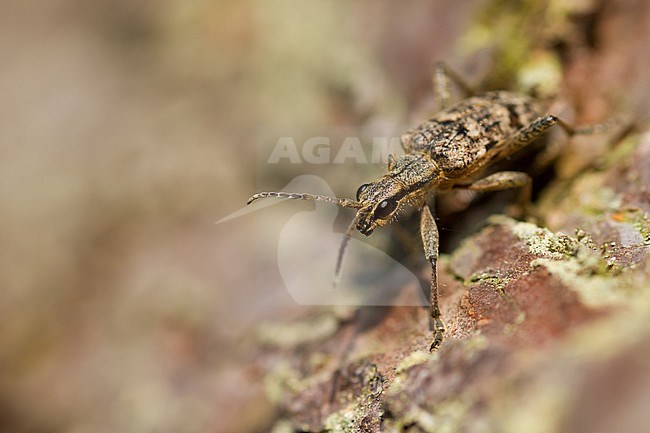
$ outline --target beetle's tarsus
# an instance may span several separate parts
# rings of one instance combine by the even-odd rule
[[[432,352],[438,349],[441,345],[444,339],[445,328],[444,324],[440,318],[434,320],[433,340],[428,351]]]

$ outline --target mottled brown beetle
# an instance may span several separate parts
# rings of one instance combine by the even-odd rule
[[[437,226],[427,203],[427,197],[436,192],[458,189],[477,191],[493,191],[521,187],[520,204],[524,209],[529,203],[531,197],[531,177],[526,173],[514,171],[501,171],[476,180],[482,170],[494,163],[513,154],[538,138],[552,126],[558,124],[570,135],[595,132],[601,125],[576,129],[554,115],[544,114],[543,103],[532,97],[504,91],[490,92],[470,97],[450,107],[449,77],[470,95],[476,93],[454,73],[442,64],[437,64],[434,79],[434,89],[437,94],[441,110],[430,119],[400,136],[406,154],[398,157],[389,157],[387,172],[377,180],[362,185],[357,189],[356,200],[303,193],[275,192],[260,192],[249,198],[248,204],[260,198],[271,197],[329,202],[344,207],[357,209],[356,216],[347,231],[339,252],[335,274],[335,282],[340,276],[342,259],[347,243],[355,228],[367,237],[378,227],[386,226],[406,203],[420,209],[420,226],[425,255],[431,266],[430,305],[433,339],[430,350],[434,350],[441,344],[445,330],[438,304],[437,266],[439,238]]]

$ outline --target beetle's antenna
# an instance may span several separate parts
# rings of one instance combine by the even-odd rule
[[[336,289],[340,282],[342,274],[342,267],[343,261],[348,244],[354,230],[359,220],[359,216],[355,216],[355,217],[348,227],[339,248],[335,270],[333,282],[333,288]]]
[[[270,197],[274,198],[315,201],[320,201],[335,204],[339,206],[358,209],[363,207],[362,203],[358,201],[346,198],[341,198],[322,195],[317,195],[306,193],[276,192],[262,192],[254,194],[248,201],[247,205],[259,199]],[[343,239],[340,245],[334,275],[333,287],[336,288],[340,282],[342,271],[342,264],[349,241],[360,217],[356,216],[347,229]]]
[[[320,201],[334,204],[342,207],[355,208],[360,208],[364,206],[358,201],[346,198],[341,198],[322,195],[317,195],[306,193],[275,192],[261,192],[256,194],[255,194],[248,200],[247,204],[250,204],[254,201],[262,198],[271,197],[285,199],[316,201]]]

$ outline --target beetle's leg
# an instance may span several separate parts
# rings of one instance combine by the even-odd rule
[[[478,180],[470,184],[458,184],[453,188],[460,188],[475,191],[483,192],[496,191],[514,188],[522,188],[518,200],[519,205],[525,214],[532,214],[532,210],[530,205],[532,192],[532,180],[528,173],[512,171],[503,171],[494,173],[484,178]]]
[[[497,144],[491,149],[486,153],[486,160],[495,159],[501,159],[516,152],[537,139],[550,128],[558,123],[559,118],[552,115],[548,115],[535,120],[530,124],[521,128],[508,138]],[[564,122],[559,124],[572,135],[574,129]]]
[[[623,138],[633,130],[635,124],[619,116],[615,116],[602,123],[583,126],[579,127],[574,127],[558,118],[558,123],[569,136],[578,135],[583,135],[602,134],[607,133],[614,129],[618,130],[609,136],[607,141],[611,146],[621,142]],[[553,142],[548,144],[536,158],[533,162],[532,173],[539,173],[552,164],[559,156],[562,151],[563,147],[559,142]]]
[[[495,159],[500,159],[516,152],[537,139],[550,128],[556,124],[562,128],[569,136],[580,134],[593,134],[602,133],[612,128],[616,123],[612,122],[581,127],[575,127],[556,116],[552,115],[547,115],[537,119],[530,124],[521,128],[511,136],[499,143],[489,150],[486,156],[486,160]]]
[[[433,77],[434,93],[438,101],[439,109],[443,110],[449,106],[451,101],[451,94],[449,88],[449,83],[450,79],[464,91],[469,96],[473,95],[476,93],[472,86],[468,85],[459,75],[445,64],[441,62],[436,63]]]
[[[623,120],[618,117],[614,117],[603,123],[588,125],[579,127],[575,127],[566,122],[560,118],[556,118],[559,126],[561,126],[569,136],[577,135],[581,135],[600,134],[610,131],[613,127],[619,126],[623,124]]]
[[[430,351],[436,350],[442,342],[445,329],[441,316],[438,301],[437,264],[438,256],[439,238],[437,226],[428,206],[425,205],[421,211],[421,217],[420,226],[425,255],[431,266],[430,307],[430,315],[433,332],[433,340],[430,347]]]

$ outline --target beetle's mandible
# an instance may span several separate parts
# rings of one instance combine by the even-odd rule
[[[437,64],[434,78],[435,87],[441,110],[428,120],[402,135],[401,140],[405,154],[398,157],[389,157],[387,172],[378,179],[360,186],[356,194],[356,200],[303,193],[275,192],[260,192],[249,198],[248,204],[260,198],[271,197],[329,202],[344,207],[357,209],[355,218],[349,227],[340,249],[335,272],[335,281],[339,279],[343,255],[347,242],[355,228],[368,237],[376,228],[387,225],[404,205],[411,205],[420,210],[420,229],[425,255],[431,266],[430,309],[433,337],[430,350],[435,350],[442,343],[445,330],[438,304],[437,264],[439,239],[437,227],[426,200],[437,192],[459,189],[478,191],[493,191],[521,187],[520,204],[525,207],[530,201],[531,179],[525,172],[503,171],[481,178],[481,171],[493,163],[511,155],[537,139],[549,128],[557,124],[569,134],[594,132],[595,127],[576,129],[554,115],[545,114],[541,102],[532,97],[504,91],[490,92],[470,97],[450,107],[448,85],[450,77],[470,95],[476,93],[456,75],[442,64]]]

